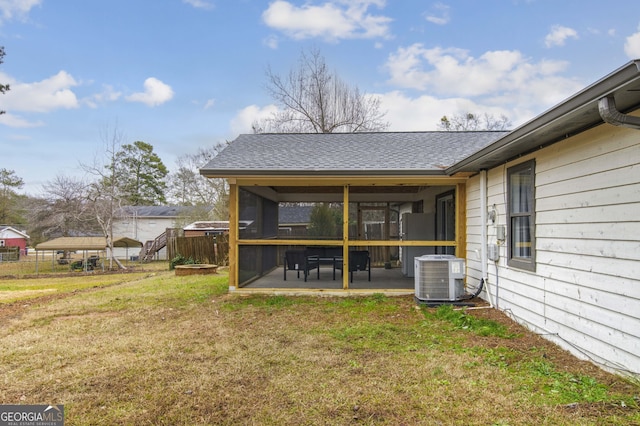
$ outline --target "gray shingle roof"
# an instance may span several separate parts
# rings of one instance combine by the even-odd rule
[[[298,205],[294,205],[290,206],[280,206],[278,210],[279,218],[279,223],[288,224],[302,224],[309,223],[312,210],[313,210],[314,206]]]
[[[437,173],[485,147],[509,132],[479,131],[477,132],[393,132],[359,133],[297,134],[247,134],[241,135],[219,154],[201,169],[201,174],[209,176],[233,176],[264,173],[277,174],[311,173],[318,174],[362,174],[417,173],[422,174]]]
[[[177,217],[183,214],[187,214],[197,208],[189,206],[123,206],[116,214],[117,217],[137,216],[138,217]]]

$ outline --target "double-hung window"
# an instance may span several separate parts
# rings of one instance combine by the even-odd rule
[[[535,271],[535,208],[534,204],[535,196],[534,192],[535,186],[535,162],[532,160],[507,169],[508,191],[508,233],[509,237],[508,248],[508,262],[509,266]]]

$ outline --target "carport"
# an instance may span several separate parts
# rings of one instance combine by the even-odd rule
[[[104,259],[109,248],[106,237],[61,237],[38,244],[35,248],[36,254],[36,274],[39,270],[39,252],[52,251],[51,262],[52,270],[54,270],[56,259],[56,251],[74,252],[81,251],[83,254],[82,261],[83,269],[86,273],[88,269],[89,252],[95,252],[98,257],[101,254]],[[127,258],[128,256],[128,248],[139,248],[143,246],[142,242],[126,237],[115,237],[113,240],[113,247],[122,248],[127,249]],[[102,270],[104,270],[104,263],[102,263]]]

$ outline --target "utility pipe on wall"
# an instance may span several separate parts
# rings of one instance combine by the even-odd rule
[[[487,250],[488,242],[487,224],[488,212],[487,185],[487,170],[480,170],[480,199],[481,231],[481,247],[480,252],[481,256],[481,269],[482,279],[486,285],[486,289],[490,305],[493,307],[493,304],[491,300],[490,288],[488,277],[488,266],[487,268],[488,258]]]

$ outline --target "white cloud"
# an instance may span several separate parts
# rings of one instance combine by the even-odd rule
[[[442,3],[436,3],[433,7],[435,14],[429,14],[426,16],[426,20],[432,23],[439,25],[443,25],[447,24],[450,20],[450,15],[449,13],[450,7]]]
[[[214,9],[215,5],[212,3],[208,1],[202,0],[183,0],[183,3],[189,4],[195,8],[201,9],[210,10]]]
[[[32,8],[41,4],[42,0],[0,0],[0,23],[14,19],[25,19],[28,14]]]
[[[91,108],[97,108],[99,104],[107,102],[112,102],[118,100],[122,95],[122,93],[115,90],[112,86],[108,85],[104,85],[102,92],[95,94],[88,98],[83,99],[82,102],[83,104],[88,106]]]
[[[208,99],[205,104],[203,109],[207,110],[208,109],[212,108],[215,104],[215,99]]]
[[[385,117],[390,123],[389,131],[428,131],[437,130],[441,117],[446,116],[461,115],[469,112],[479,114],[488,114],[497,117],[504,115],[510,118],[513,124],[520,123],[531,118],[531,115],[519,115],[505,107],[482,104],[469,99],[461,98],[445,98],[441,99],[428,95],[424,95],[413,98],[400,91],[394,91],[379,95],[382,107],[387,113]]]
[[[232,134],[236,135],[246,133],[253,133],[252,124],[257,121],[271,117],[278,111],[278,107],[274,105],[268,105],[264,107],[260,107],[256,105],[250,105],[239,111],[231,121],[230,125]]]
[[[67,109],[76,108],[80,105],[75,93],[70,89],[78,84],[72,76],[64,71],[60,71],[55,75],[38,82],[30,83],[23,83],[17,82],[8,75],[0,73],[0,81],[6,84],[10,84],[10,91],[6,92],[0,99],[0,109],[9,111],[36,112],[47,112],[58,109]]]
[[[640,58],[640,31],[626,38],[626,41],[624,47],[625,54],[631,59],[636,59]]]
[[[144,92],[138,92],[126,97],[126,100],[133,102],[140,102],[152,107],[160,105],[168,101],[173,98],[174,92],[170,86],[153,77],[145,79],[144,86]]]
[[[43,121],[38,121],[32,122],[18,115],[13,114],[9,113],[4,114],[0,115],[0,124],[10,127],[17,128],[27,128],[40,127],[44,125]]]
[[[342,39],[388,37],[390,18],[380,15],[374,15],[367,13],[367,9],[373,5],[382,8],[385,4],[385,0],[338,0],[328,1],[318,6],[308,4],[298,7],[287,1],[281,0],[276,0],[264,11],[262,17],[264,22],[270,27],[278,30],[295,39],[318,38],[334,41]]]
[[[277,49],[279,45],[279,40],[277,36],[271,35],[270,35],[263,40],[263,44],[272,49]]]
[[[396,52],[391,54],[385,66],[390,72],[390,82],[401,87],[419,90],[427,90],[446,96],[484,96],[504,91],[522,90],[523,86],[539,79],[545,79],[564,70],[568,64],[561,61],[544,61],[533,63],[518,51],[488,51],[477,58],[470,56],[467,50],[453,48],[445,49],[439,48],[427,49],[421,44],[415,44],[405,48],[399,48]]]
[[[552,27],[551,31],[545,38],[545,45],[549,48],[555,46],[563,46],[568,38],[578,39],[578,34],[576,30],[563,26],[557,25]]]
[[[390,120],[395,128],[395,122],[402,122],[409,126],[414,119],[406,120],[417,111],[421,111],[421,115],[428,116],[428,123],[438,122],[441,115],[470,112],[475,113],[488,113],[498,116],[504,113],[515,124],[520,123],[549,108],[584,86],[579,82],[561,75],[567,66],[567,62],[546,60],[534,62],[517,51],[489,51],[476,58],[471,56],[466,50],[453,48],[447,49],[438,48],[428,49],[421,44],[415,44],[398,50],[390,55],[385,66],[390,74],[389,83],[408,90],[411,95],[418,98],[401,97],[395,92],[385,96],[383,108],[388,109],[390,100],[408,105],[406,109],[398,108],[398,115]],[[433,108],[439,114],[431,114]]]

